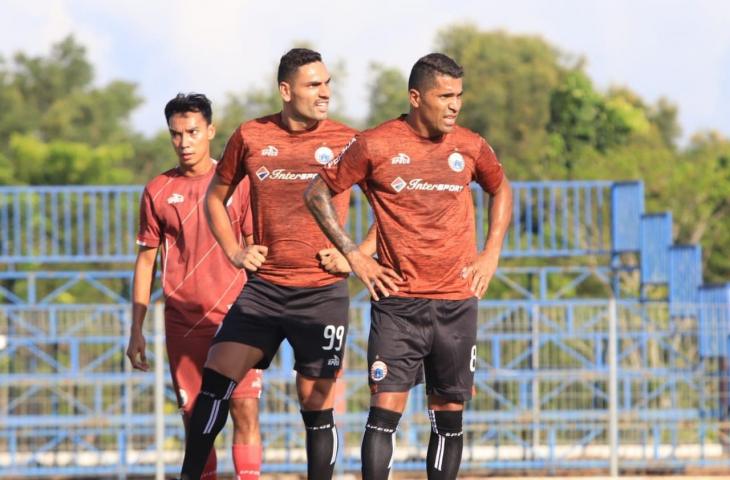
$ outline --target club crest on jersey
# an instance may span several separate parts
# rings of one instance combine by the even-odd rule
[[[256,171],[256,175],[259,179],[261,181],[265,180],[270,174],[269,170],[264,166],[262,166]]]
[[[170,197],[167,198],[167,203],[170,204],[183,203],[184,199],[183,195],[177,193],[173,193]]]
[[[410,157],[407,155],[403,153],[398,153],[397,155],[391,158],[391,164],[394,165],[407,165],[411,163]]]
[[[334,158],[334,153],[330,148],[325,146],[321,146],[315,151],[314,156],[316,161],[322,165],[326,165],[331,162]]]
[[[465,162],[463,156],[458,152],[454,152],[449,155],[448,160],[448,164],[451,169],[457,173],[463,171],[465,167]]]
[[[370,372],[370,377],[374,382],[378,382],[383,380],[387,376],[388,370],[387,365],[383,361],[377,360],[371,365]]]
[[[406,187],[407,183],[400,177],[395,178],[391,184],[391,185],[396,192],[398,193]]]
[[[265,148],[261,150],[261,155],[267,157],[274,157],[278,156],[278,150],[275,146],[270,145]]]

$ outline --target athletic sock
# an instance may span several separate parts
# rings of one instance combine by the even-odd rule
[[[258,480],[260,476],[260,472],[262,461],[262,446],[259,444],[234,444],[232,447],[232,454],[236,475],[236,480]]]
[[[463,445],[463,411],[440,411],[428,410],[432,428],[427,455],[427,480],[451,480],[456,479],[461,460]]]
[[[226,423],[229,409],[229,399],[237,383],[223,375],[209,368],[203,368],[201,391],[196,398],[186,437],[186,445],[182,471],[183,478],[190,480],[196,480],[200,479],[217,435]]]
[[[370,407],[369,415],[366,424],[361,453],[362,463],[362,480],[387,480],[391,469],[395,447],[396,431],[401,415],[400,413],[376,407]]]
[[[338,437],[333,415],[333,409],[315,411],[301,411],[306,430],[306,445],[308,468],[308,479],[315,480],[328,480],[332,478],[338,447]]]

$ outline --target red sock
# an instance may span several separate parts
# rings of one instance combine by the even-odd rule
[[[209,456],[202,475],[200,480],[217,480],[217,476],[216,472],[217,468],[217,460],[216,455],[215,448],[213,448]]]
[[[236,480],[259,480],[262,461],[262,446],[259,444],[248,445],[250,444],[233,444],[232,449],[233,461],[236,473]]]

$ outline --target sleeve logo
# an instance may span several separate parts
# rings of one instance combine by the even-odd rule
[[[341,152],[337,155],[338,156],[324,166],[326,167],[324,168],[332,168],[336,166],[340,161],[345,152],[356,142],[357,138],[353,137],[344,147]]]

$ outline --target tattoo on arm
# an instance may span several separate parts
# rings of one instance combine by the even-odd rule
[[[318,176],[310,183],[305,193],[305,202],[315,218],[320,227],[325,234],[342,253],[345,255],[358,248],[355,243],[339,224],[336,212],[332,203],[332,194],[327,184]]]

